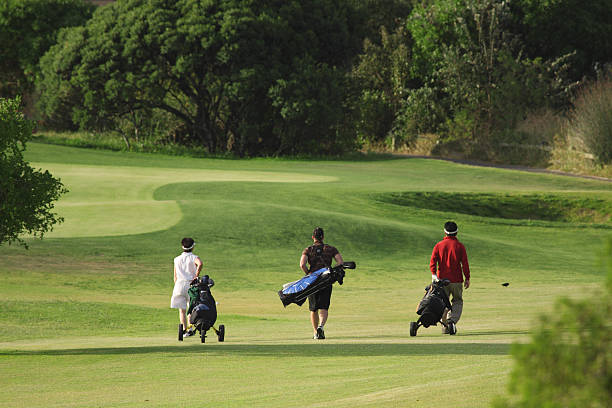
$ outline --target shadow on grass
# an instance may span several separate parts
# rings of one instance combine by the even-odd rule
[[[422,343],[406,344],[386,344],[322,343],[310,344],[266,345],[242,344],[238,345],[226,344],[203,344],[167,346],[88,348],[59,349],[49,350],[6,350],[0,351],[0,356],[62,356],[95,355],[117,355],[170,354],[177,354],[182,356],[192,354],[203,354],[218,356],[228,356],[232,355],[258,357],[361,357],[385,356],[473,355],[505,355],[509,353],[510,345],[495,343],[462,343],[426,344]]]
[[[495,335],[527,335],[531,333],[531,331],[527,330],[507,330],[505,331],[497,331],[496,330]],[[491,336],[492,334],[491,332],[487,331],[470,331],[468,336]]]

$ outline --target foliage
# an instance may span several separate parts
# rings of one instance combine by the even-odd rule
[[[31,138],[32,130],[32,125],[19,110],[21,101],[19,97],[15,99],[8,99],[0,98],[0,243],[17,241],[27,247],[25,241],[18,236],[24,232],[42,238],[44,233],[50,231],[53,225],[63,220],[53,212],[53,204],[61,195],[67,191],[59,180],[55,178],[47,171],[34,170],[23,158],[23,152],[27,141]]]
[[[36,82],[36,88],[41,97],[36,104],[44,126],[51,129],[76,130],[75,121],[73,117],[73,112],[83,101],[83,91],[75,85],[76,77],[73,73],[74,67],[79,63],[81,50],[85,45],[85,29],[80,26],[69,29],[60,30],[58,34],[58,43],[40,59],[40,72]]]
[[[269,96],[278,118],[273,122],[278,125],[271,131],[275,140],[281,141],[274,155],[293,155],[301,153],[319,154],[338,153],[353,149],[354,140],[352,122],[343,122],[342,118],[351,116],[345,114],[350,109],[345,102],[347,90],[352,89],[344,72],[334,67],[330,67],[324,64],[317,65],[312,61],[299,61],[294,70],[287,79],[278,80],[269,90]],[[318,84],[313,87],[306,84]]]
[[[359,102],[358,135],[361,141],[367,144],[375,144],[380,142],[393,132],[396,120],[400,115],[408,91],[411,87],[410,78],[411,57],[410,52],[410,38],[404,27],[400,26],[391,33],[383,25],[380,29],[380,44],[367,38],[364,42],[364,49],[354,70],[353,75],[362,90]]]
[[[568,137],[573,146],[581,151],[592,154],[597,164],[612,164],[612,79],[608,78],[596,81],[582,89],[574,103],[574,107],[570,115],[568,131]]]
[[[612,11],[609,0],[591,0],[587,3],[577,0],[519,0],[511,4],[515,18],[515,27],[525,41],[525,51],[530,58],[554,59],[567,54],[573,54],[571,69],[569,73],[573,81],[581,80],[585,75],[592,76],[597,65],[608,63],[612,60]]]
[[[610,8],[601,0],[583,6],[575,0],[534,1],[470,0],[329,0],[284,1],[274,0],[213,0],[206,2],[191,0],[122,0],[99,9],[85,26],[60,30],[57,42],[41,60],[37,85],[45,127],[118,132],[128,148],[146,139],[205,149],[211,154],[234,154],[238,156],[270,155],[333,154],[360,146],[398,148],[412,147],[419,136],[426,133],[438,135],[437,153],[499,162],[516,161],[526,145],[538,146],[551,141],[528,137],[518,129],[531,112],[550,110],[558,112],[568,109],[577,82],[594,70],[604,72],[610,64]],[[548,153],[536,148],[527,155],[544,164]]]
[[[212,153],[230,150],[240,155],[270,154],[286,150],[275,129],[285,128],[294,134],[305,133],[309,123],[322,121],[327,124],[307,137],[329,139],[347,122],[344,112],[334,109],[335,116],[328,119],[309,116],[325,111],[324,106],[336,105],[343,100],[344,86],[336,67],[342,69],[358,49],[353,36],[353,12],[344,2],[319,0],[282,2],[271,0],[220,0],[203,3],[195,0],[182,0],[178,2],[127,0],[99,9],[85,27],[72,30],[62,38],[75,43],[57,43],[42,62],[56,67],[45,71],[39,83],[46,115],[57,118],[57,106],[72,106],[72,118],[83,128],[116,129],[118,121],[136,114],[160,110],[168,113],[183,124],[178,136],[188,139],[189,143],[204,146]],[[284,122],[281,111],[287,104],[278,100],[279,92],[270,90],[284,83],[292,83],[292,92],[315,95],[320,108],[302,112],[299,120]],[[65,97],[58,104],[51,90],[63,88]],[[83,97],[83,106],[78,106],[72,97],[79,94]],[[330,84],[333,93],[316,89]],[[323,82],[308,81],[311,74]],[[313,61],[304,68],[300,64],[304,61]],[[294,145],[293,149],[299,151],[301,144]]]
[[[38,68],[38,63],[41,56],[55,43],[58,30],[62,27],[83,25],[90,17],[93,11],[93,6],[81,0],[3,0],[0,4],[0,60],[0,96],[11,97],[31,91]]]
[[[446,121],[441,128],[445,142],[452,142],[468,156],[492,159],[505,129],[513,129],[530,109],[547,106],[553,97],[558,98],[559,93],[556,89],[561,81],[559,73],[565,68],[564,60],[547,62],[540,59],[528,59],[522,53],[522,42],[512,31],[512,15],[508,3],[494,0],[438,0],[429,5],[416,8],[408,24],[414,39],[415,70],[427,78],[426,84],[431,83],[438,100],[437,105],[446,113],[439,116]],[[423,121],[416,116],[415,121]]]
[[[370,41],[380,45],[381,41],[380,35],[382,26],[389,32],[394,32],[403,25],[410,14],[414,6],[414,0],[347,0],[357,11],[359,20],[359,25],[362,32],[362,37],[366,38]]]
[[[589,297],[583,300],[573,300],[566,298],[559,300],[554,315],[542,316],[529,344],[513,346],[513,354],[516,364],[512,373],[510,389],[519,396],[516,402],[501,400],[496,403],[495,407],[551,407],[587,407],[600,408],[612,406],[612,326],[609,319],[612,312],[612,240],[608,239],[603,263],[607,270],[607,279],[606,288],[592,291]]]

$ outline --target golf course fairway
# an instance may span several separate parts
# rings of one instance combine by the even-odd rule
[[[526,342],[540,315],[551,312],[558,297],[581,298],[605,282],[597,261],[605,240],[612,235],[612,185],[609,181],[466,165],[431,159],[378,157],[354,161],[261,159],[238,160],[193,158],[85,149],[30,143],[25,157],[34,167],[48,170],[70,190],[54,207],[66,220],[41,240],[25,237],[30,249],[14,244],[0,246],[0,407],[335,407],[489,407],[496,396],[505,395],[513,362],[509,350],[514,342]],[[443,335],[439,327],[420,328],[416,337],[409,337],[409,322],[416,320],[415,308],[431,278],[428,266],[433,245],[443,237],[442,225],[449,219],[458,222],[458,239],[466,245],[472,273],[471,287],[464,292],[464,308],[456,336]],[[345,260],[357,262],[357,269],[348,271],[343,285],[334,287],[325,340],[313,340],[307,306],[283,308],[277,293],[284,283],[300,278],[299,261],[302,249],[311,244],[311,232],[318,225],[325,229],[326,242],[337,247]],[[177,342],[178,313],[169,307],[172,284],[172,259],[180,253],[180,239],[193,236],[206,273],[217,282],[212,291],[218,303],[218,323],[226,326],[225,342],[218,342],[211,330],[204,345],[197,336]]]

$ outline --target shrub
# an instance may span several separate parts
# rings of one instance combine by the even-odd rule
[[[595,160],[599,164],[612,164],[612,79],[606,78],[597,81],[586,87],[580,92],[574,104],[574,108],[571,113],[568,134],[568,138],[571,147],[593,155]]]

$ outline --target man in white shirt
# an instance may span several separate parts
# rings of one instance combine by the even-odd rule
[[[171,302],[171,308],[178,308],[180,322],[183,326],[184,336],[189,336],[193,334],[194,330],[188,330],[186,311],[189,301],[188,292],[190,284],[193,280],[198,278],[203,266],[201,259],[192,252],[195,245],[193,238],[183,238],[181,242],[183,251],[182,254],[174,258],[174,287]]]

